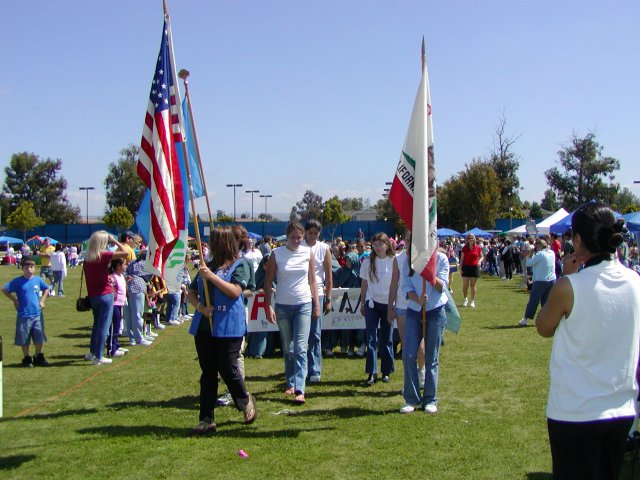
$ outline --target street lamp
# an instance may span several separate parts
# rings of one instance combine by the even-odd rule
[[[233,213],[234,211],[234,223],[236,220],[236,189],[237,187],[241,187],[244,185],[240,184],[226,184],[227,187],[232,187],[233,189],[233,194],[234,208]]]
[[[260,198],[264,198],[265,204],[265,221],[267,221],[267,202],[268,198],[272,198],[272,195],[268,194],[270,195],[260,195]]]
[[[254,220],[254,193],[259,193],[259,190],[246,190],[245,193],[250,193],[251,195],[251,206],[252,204],[251,211],[251,218],[253,222]]]
[[[79,187],[79,190],[83,190],[86,191],[86,221],[87,225],[89,223],[88,218],[88,198],[89,190],[93,190],[96,188],[94,187]]]

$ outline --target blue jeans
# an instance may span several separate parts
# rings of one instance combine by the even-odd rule
[[[145,302],[145,295],[144,292],[127,294],[128,303],[125,307],[125,334],[129,336],[130,340],[139,343],[142,339],[144,306]]]
[[[415,405],[420,404],[437,403],[437,393],[439,362],[439,351],[446,321],[445,308],[442,306],[426,312],[425,368],[426,372],[425,378],[424,395],[420,396],[417,363],[417,353],[422,337],[422,314],[411,309],[407,309],[407,314],[405,322],[405,336],[402,349],[404,376],[404,386],[403,395],[406,402]]]
[[[166,320],[169,321],[173,320],[177,320],[181,301],[181,293],[174,293],[176,294],[168,293],[165,297],[167,303],[166,314]]]
[[[57,271],[53,271],[53,279],[52,292],[56,286],[57,284],[57,292],[56,292],[58,296],[64,295],[63,282],[64,274],[63,276],[64,271],[59,271],[55,270]]]
[[[280,330],[281,341],[284,357],[285,373],[287,388],[294,387],[296,393],[300,393],[304,394],[307,371],[307,345],[309,336],[311,320],[312,303],[308,302],[300,305],[286,305],[276,304],[275,309],[277,323]]]
[[[310,377],[315,375],[320,376],[322,369],[322,355],[321,332],[321,328],[323,312],[324,296],[319,296],[320,310],[320,316],[315,319],[311,319],[309,336],[308,341],[308,376]]]
[[[369,374],[377,374],[377,361],[378,345],[380,342],[381,372],[383,376],[391,374],[395,371],[394,361],[393,340],[393,329],[387,320],[387,305],[376,302],[373,302],[375,307],[371,308],[365,302],[365,319],[366,327],[367,349],[365,371]],[[380,328],[380,332],[378,335],[378,328]]]
[[[97,359],[102,359],[107,337],[112,320],[114,296],[113,293],[98,296],[90,297],[90,301],[93,313],[94,320],[92,329],[90,345],[90,351]]]
[[[525,312],[525,318],[530,319],[534,319],[538,305],[545,306],[549,294],[556,280],[552,281],[537,281],[533,282],[528,303],[527,304]]]

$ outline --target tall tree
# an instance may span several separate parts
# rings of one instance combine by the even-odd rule
[[[362,197],[346,197],[348,198],[343,198],[339,200],[341,204],[343,210],[348,211],[358,211],[363,210],[364,206],[364,201]]]
[[[535,219],[539,219],[543,217],[543,215],[542,208],[540,204],[534,201],[531,206],[530,210],[529,217]]]
[[[620,161],[612,157],[606,157],[602,155],[603,147],[597,142],[593,133],[589,133],[583,138],[574,133],[570,144],[564,147],[558,152],[560,168],[554,167],[544,172],[549,186],[556,194],[560,204],[567,210],[573,210],[587,201],[594,200],[609,203],[613,193],[619,188],[618,184],[612,182],[616,176],[612,175],[620,168]]]
[[[487,228],[493,228],[499,212],[500,189],[497,176],[490,162],[474,159],[471,163],[466,165],[464,170],[445,181],[443,185],[438,188],[438,221],[439,225],[463,231],[474,227]]]
[[[5,168],[5,182],[2,189],[4,193],[8,193],[11,197],[9,203],[11,212],[23,201],[30,201],[36,213],[47,223],[78,223],[80,214],[80,209],[71,205],[66,196],[67,181],[59,173],[62,167],[62,161],[58,159],[54,160],[49,158],[42,160],[33,153],[23,152],[12,155],[10,165]]]
[[[120,158],[115,162],[111,162],[108,167],[108,172],[104,181],[106,196],[106,204],[105,211],[109,211],[116,207],[124,207],[133,213],[137,212],[144,195],[146,187],[138,175],[136,168],[139,158],[139,146],[131,144],[120,151]]]
[[[640,211],[640,198],[634,194],[626,186],[622,190],[616,191],[610,204],[610,205],[614,210],[623,214]]]
[[[377,201],[373,208],[376,210],[376,219],[380,221],[387,221],[392,223],[394,231],[397,234],[404,235],[407,229],[406,225],[399,216],[389,200],[386,196]]]
[[[345,214],[340,199],[336,196],[335,196],[325,202],[323,210],[322,219],[323,223],[328,226],[328,228],[331,233],[332,241],[338,225],[342,224],[349,220],[349,216]]]
[[[304,194],[302,200],[296,203],[291,213],[296,215],[302,222],[312,218],[319,219],[321,218],[321,213],[323,205],[322,198],[321,196],[316,194],[311,190],[307,190]]]
[[[552,189],[548,189],[544,191],[544,196],[542,200],[540,205],[542,209],[553,212],[557,211],[559,209],[559,205],[555,191]]]
[[[44,224],[46,222],[41,218],[37,216],[32,203],[28,201],[21,201],[14,211],[9,216],[7,219],[7,225],[11,228],[21,231],[23,240],[26,238],[26,232]]]
[[[131,212],[125,207],[116,207],[109,211],[103,218],[103,222],[110,228],[112,228],[119,232],[127,229],[134,224],[134,218]]]
[[[513,152],[512,147],[519,137],[509,136],[506,132],[506,119],[503,111],[496,127],[493,148],[488,161],[495,171],[499,183],[500,191],[500,212],[506,216],[515,209],[521,207],[521,202],[519,196],[520,182],[517,173],[519,166],[519,160],[517,155]]]

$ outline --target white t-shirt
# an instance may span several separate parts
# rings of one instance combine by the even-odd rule
[[[325,295],[325,272],[324,263],[326,255],[330,255],[329,246],[322,242],[318,241],[311,247],[311,251],[314,257],[314,266],[315,270],[318,295],[324,297]],[[303,240],[301,245],[308,246],[305,240]]]
[[[547,417],[559,421],[583,422],[635,415],[635,401],[638,391],[635,375],[638,363],[640,334],[640,277],[614,260],[590,266],[575,274],[567,275],[573,290],[574,300],[571,315],[561,320],[555,332],[550,361],[550,387],[547,406]]]
[[[375,269],[377,279],[370,278],[370,266],[371,256],[363,259],[360,271],[360,278],[367,281],[367,291],[365,301],[371,300],[386,305],[388,302],[388,298],[393,266],[393,257],[388,256],[382,259],[377,257],[375,265]]]
[[[252,264],[254,272],[256,272],[261,260],[262,260],[263,256],[259,249],[255,248],[248,251],[241,251],[241,256],[248,260]]]
[[[275,257],[276,267],[276,276],[277,282],[275,298],[277,304],[286,305],[299,305],[313,301],[312,300],[311,288],[309,284],[309,267],[311,255],[311,250],[309,247],[300,245],[296,251],[291,251],[285,246],[277,247],[272,253]]]
[[[396,298],[395,307],[401,309],[407,309],[407,300],[405,292],[404,283],[407,272],[409,268],[407,256],[406,251],[404,251],[395,257],[398,265],[399,273],[398,285]]]

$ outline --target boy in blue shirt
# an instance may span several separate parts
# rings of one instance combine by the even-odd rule
[[[49,364],[42,353],[42,348],[46,339],[42,311],[45,301],[49,294],[49,287],[39,276],[35,276],[35,262],[29,258],[24,258],[22,264],[23,276],[15,278],[4,285],[1,292],[14,303],[17,313],[15,340],[15,345],[22,347],[24,357],[22,361],[23,366],[29,368],[35,366],[48,366]],[[28,354],[31,341],[35,344],[35,354],[33,358]]]

